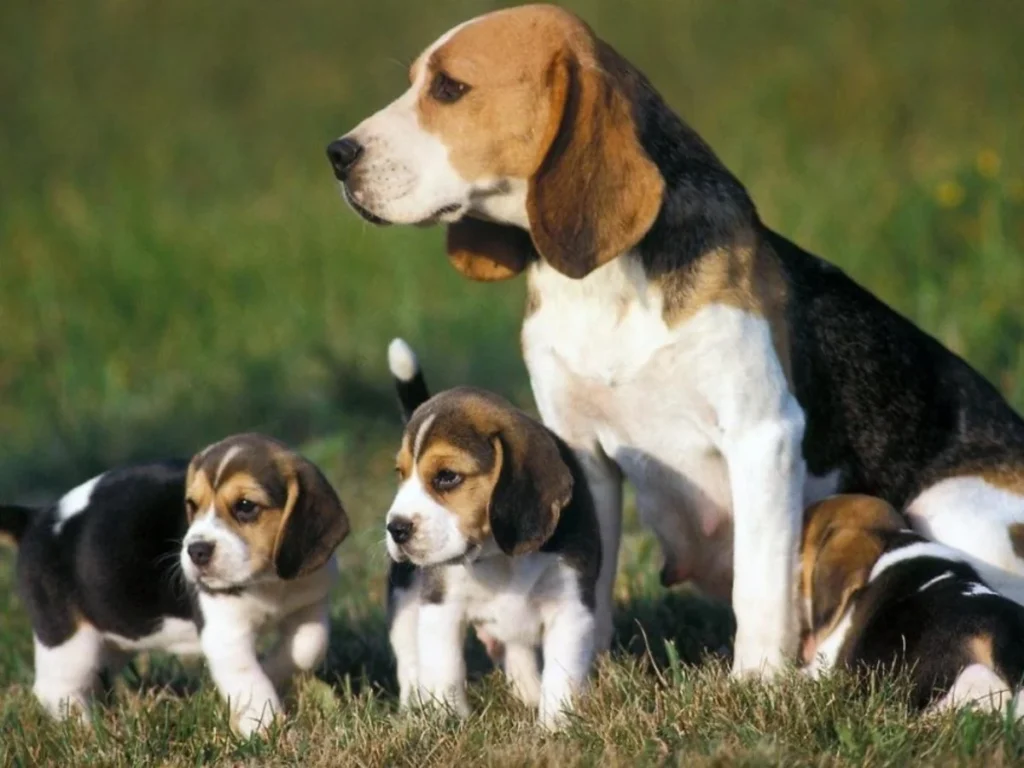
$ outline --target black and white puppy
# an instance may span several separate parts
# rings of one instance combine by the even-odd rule
[[[18,542],[17,584],[33,628],[35,651],[35,696],[53,716],[83,715],[104,671],[117,671],[132,651],[162,650],[182,655],[204,654],[219,691],[230,702],[233,728],[243,736],[265,730],[282,708],[276,691],[297,672],[312,670],[324,657],[328,640],[327,592],[337,573],[333,552],[349,530],[348,519],[333,488],[314,465],[267,437],[244,433],[207,447],[189,462],[170,461],[110,470],[71,490],[50,508],[0,507],[1,529]],[[262,663],[256,656],[257,632],[273,625],[280,629],[281,641]]]
[[[594,654],[594,589],[601,562],[600,538],[591,496],[577,461],[565,444],[546,428],[494,394],[468,387],[449,390],[430,398],[413,352],[398,338],[389,347],[389,359],[407,424],[396,461],[400,487],[387,515],[387,549],[393,562],[389,575],[390,640],[397,660],[401,704],[439,704],[466,715],[464,640],[467,624],[473,624],[481,635],[503,646],[504,670],[519,698],[529,706],[538,706],[540,723],[547,728],[557,728],[586,682]],[[537,648],[543,651],[543,673],[538,668]]]
[[[807,673],[816,678],[833,667],[851,670],[907,670],[912,682],[912,703],[915,708],[936,710],[971,705],[994,710],[1006,709],[1024,682],[1024,607],[994,592],[960,552],[928,540],[909,530],[901,516],[886,502],[870,496],[840,494],[811,506],[806,512],[801,565],[801,591],[804,625],[803,659]],[[1024,715],[1019,697],[1015,712]]]

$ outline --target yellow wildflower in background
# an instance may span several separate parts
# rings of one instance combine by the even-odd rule
[[[1001,164],[1001,160],[997,153],[990,149],[984,149],[979,152],[976,159],[976,166],[980,175],[987,178],[993,178],[998,174]]]
[[[961,184],[954,180],[948,180],[939,184],[936,190],[936,198],[939,204],[945,208],[954,208],[960,205],[963,201],[965,196],[965,192]]]

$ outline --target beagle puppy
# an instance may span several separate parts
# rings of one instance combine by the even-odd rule
[[[802,654],[805,671],[814,678],[836,667],[856,671],[906,671],[911,678],[913,707],[934,710],[971,705],[999,711],[1007,709],[1024,681],[1024,607],[994,592],[957,550],[929,541],[908,529],[897,511],[881,499],[859,495],[837,495],[808,508],[803,537],[800,580],[804,640]],[[1024,701],[1017,693],[1015,713],[1024,717]]]
[[[387,549],[392,561],[389,574],[390,639],[396,658],[402,708],[415,704],[446,706],[462,716],[468,713],[463,652],[466,624],[474,625],[491,654],[501,644],[504,670],[518,697],[528,706],[539,708],[539,721],[546,728],[557,728],[585,683],[594,653],[594,589],[601,561],[600,537],[589,491],[575,455],[554,434],[498,396],[473,388],[454,388],[430,398],[414,354],[402,340],[395,339],[389,349],[389,363],[397,385],[406,425],[396,464],[400,486],[386,517]],[[543,651],[543,673],[538,671],[537,648]]]
[[[605,557],[595,593],[598,647],[608,647],[612,629],[612,592],[620,540],[624,478],[634,486],[638,512],[664,549],[664,584],[687,580],[731,601],[737,617],[734,672],[771,673],[797,655],[798,623],[792,597],[804,507],[837,492],[867,493],[891,500],[921,534],[957,548],[1013,599],[1024,602],[1024,423],[993,386],[965,362],[833,267],[765,226],[746,190],[697,133],[674,113],[643,74],[569,11],[546,5],[526,5],[481,15],[443,34],[413,62],[406,92],[327,147],[332,169],[350,206],[371,223],[447,224],[447,254],[454,267],[473,280],[501,280],[525,272],[528,292],[520,341],[542,421],[575,450],[596,506]]]
[[[117,673],[132,652],[160,650],[182,655],[204,654],[220,694],[230,702],[233,729],[244,736],[265,730],[282,708],[277,692],[295,673],[312,671],[324,657],[328,640],[327,594],[337,572],[333,552],[349,531],[348,519],[333,488],[314,465],[273,440],[256,434],[241,434],[208,447],[189,461],[170,461],[110,470],[69,491],[55,505],[44,509],[0,507],[2,530],[18,542],[17,586],[33,627],[35,654],[34,694],[54,717],[83,716],[103,672]],[[262,662],[256,656],[257,633],[273,626],[280,631],[280,642]]]

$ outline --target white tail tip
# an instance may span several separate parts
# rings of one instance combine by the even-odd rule
[[[388,347],[388,365],[393,376],[404,382],[411,381],[419,371],[419,364],[416,356],[411,347],[402,338],[393,338]]]

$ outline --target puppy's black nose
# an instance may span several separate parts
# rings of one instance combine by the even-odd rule
[[[406,542],[411,538],[413,530],[413,522],[404,518],[396,518],[386,525],[387,530],[396,544],[402,544]]]
[[[363,147],[358,142],[351,138],[346,137],[331,142],[327,148],[327,155],[331,163],[335,175],[338,180],[344,181],[363,151]]]
[[[187,548],[188,555],[194,564],[201,567],[207,565],[212,558],[214,548],[214,544],[204,541],[190,543]]]

